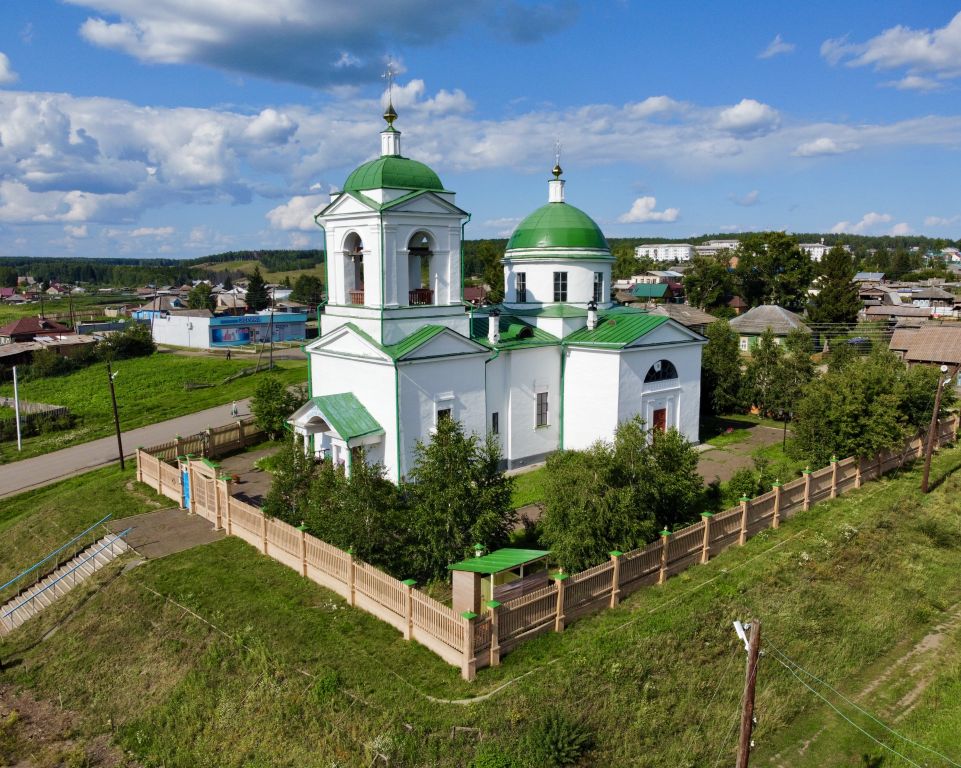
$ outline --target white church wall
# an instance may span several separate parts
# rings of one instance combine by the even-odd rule
[[[380,310],[365,308],[356,308],[344,309],[328,306],[321,316],[321,336],[325,336],[346,324],[351,323],[370,336],[376,341],[381,342],[381,330],[382,326]]]
[[[692,344],[629,348],[624,350],[621,356],[618,381],[618,421],[624,421],[638,414],[644,419],[648,428],[653,427],[654,411],[660,408],[667,408],[667,426],[676,428],[688,441],[699,443],[700,370],[702,345],[698,343]],[[668,360],[676,367],[678,379],[644,383],[648,372],[657,360]]]
[[[352,392],[384,429],[386,434],[380,443],[368,447],[368,461],[381,461],[387,470],[388,478],[398,481],[396,428],[395,385],[394,368],[392,362],[367,359],[356,359],[326,355],[319,351],[311,354],[311,393],[313,397]]]
[[[594,272],[603,273],[603,286],[601,296],[601,304],[610,303],[611,274],[611,263],[606,261],[564,260],[543,259],[522,261],[515,258],[505,266],[506,303],[513,304],[518,302],[516,273],[526,274],[527,295],[526,303],[554,303],[554,272],[567,272],[567,303],[587,305],[594,298]]]
[[[469,318],[462,307],[417,307],[410,309],[410,313],[403,309],[396,310],[384,318],[383,335],[383,343],[387,345],[396,343],[428,324],[445,326],[466,337],[469,337]]]
[[[451,409],[453,417],[461,422],[466,433],[475,433],[482,437],[486,432],[485,413],[484,361],[487,354],[479,354],[446,359],[436,359],[425,361],[400,362],[397,366],[399,381],[399,406],[401,426],[401,475],[408,473],[413,464],[416,441],[429,442],[439,409]]]
[[[495,357],[489,358],[485,365],[486,411],[486,419],[487,429],[491,428],[493,414],[498,414],[498,433],[496,437],[500,446],[502,458],[507,461],[510,455],[511,433],[509,426],[509,371],[510,353],[503,353]]]
[[[611,440],[618,421],[618,395],[619,357],[616,351],[574,347],[569,349],[564,376],[565,396],[564,449],[585,449],[598,439]]]
[[[509,384],[507,403],[507,417],[501,416],[501,429],[509,429],[509,453],[505,456],[511,466],[521,466],[541,459],[549,453],[558,449],[561,423],[560,347],[551,346],[520,349],[501,353],[500,358],[505,359],[506,377]],[[546,392],[548,397],[548,425],[540,427],[536,425],[537,396],[538,392]]]

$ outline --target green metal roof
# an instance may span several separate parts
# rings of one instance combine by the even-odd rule
[[[429,324],[422,327],[395,344],[382,346],[383,350],[395,360],[402,358],[439,334],[447,330],[446,326]]]
[[[498,322],[500,339],[496,345],[496,349],[505,350],[529,347],[538,347],[559,344],[559,339],[548,333],[507,314],[501,314]],[[471,339],[486,346],[491,346],[487,338],[489,323],[489,316],[485,313],[478,313],[471,318]]]
[[[389,155],[362,164],[349,175],[342,190],[348,192],[387,188],[395,188],[421,190],[444,191],[443,185],[436,173],[425,164],[405,157]]]
[[[471,558],[448,566],[448,570],[474,572],[488,574],[493,574],[508,570],[545,557],[549,555],[550,551],[508,548],[504,548],[479,557]]]
[[[323,415],[324,419],[337,433],[345,441],[364,436],[378,434],[384,434],[384,429],[351,392],[313,397],[311,401]]]
[[[565,343],[573,345],[596,346],[620,348],[651,332],[670,319],[665,316],[624,308],[620,308],[599,313],[597,328],[593,330],[583,328],[571,334],[565,339]]]
[[[664,298],[669,286],[665,283],[639,283],[634,286],[631,292],[636,298]]]
[[[563,248],[596,249],[610,252],[609,246],[600,228],[587,214],[575,207],[563,202],[547,203],[539,208],[525,218],[514,231],[507,245],[507,250],[535,248]]]

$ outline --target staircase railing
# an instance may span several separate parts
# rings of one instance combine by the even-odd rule
[[[112,513],[107,515],[43,558],[0,587],[0,594],[9,587],[17,582],[69,547],[96,528],[104,523],[112,517]]]
[[[105,542],[94,551],[82,560],[77,563],[69,570],[62,574],[47,585],[0,616],[0,619],[6,619],[25,606],[33,602],[37,597],[53,587],[68,576],[75,573],[79,568],[108,548],[112,548],[117,541],[124,538],[134,528],[130,527],[115,535],[109,542]]]

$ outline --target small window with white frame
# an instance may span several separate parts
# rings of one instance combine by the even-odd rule
[[[567,302],[568,290],[568,274],[565,270],[564,272],[553,272],[553,302]]]
[[[603,276],[603,272],[594,272],[593,293],[593,302],[603,302],[603,289],[604,285]]]
[[[749,338],[743,335],[740,339],[740,350],[746,352],[749,348]]]
[[[536,393],[536,417],[535,426],[539,428],[548,426],[549,408],[547,391]]]

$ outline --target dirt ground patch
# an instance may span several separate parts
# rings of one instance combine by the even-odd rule
[[[717,479],[721,482],[729,481],[736,471],[743,468],[754,468],[753,452],[758,449],[782,442],[783,434],[781,429],[764,425],[745,425],[738,427],[750,430],[748,438],[723,448],[705,447],[698,462],[698,472],[707,483]]]
[[[128,528],[132,528],[126,539],[127,543],[143,557],[153,559],[178,552],[221,539],[226,534],[222,531],[215,531],[208,520],[179,509],[171,508],[111,521],[107,525],[113,532],[119,532]]]
[[[36,699],[28,691],[18,691],[8,685],[0,685],[0,763],[15,768],[24,768],[36,766],[88,766],[92,768],[136,768],[139,764],[124,755],[122,751],[111,745],[109,735],[103,734],[89,740],[82,737],[79,732],[80,715],[50,702]]]
[[[267,447],[231,456],[220,461],[221,472],[236,478],[231,487],[232,495],[243,501],[258,506],[262,506],[264,498],[269,491],[272,479],[271,473],[257,468],[254,463],[262,458],[275,454],[280,450],[280,445],[272,445]]]

